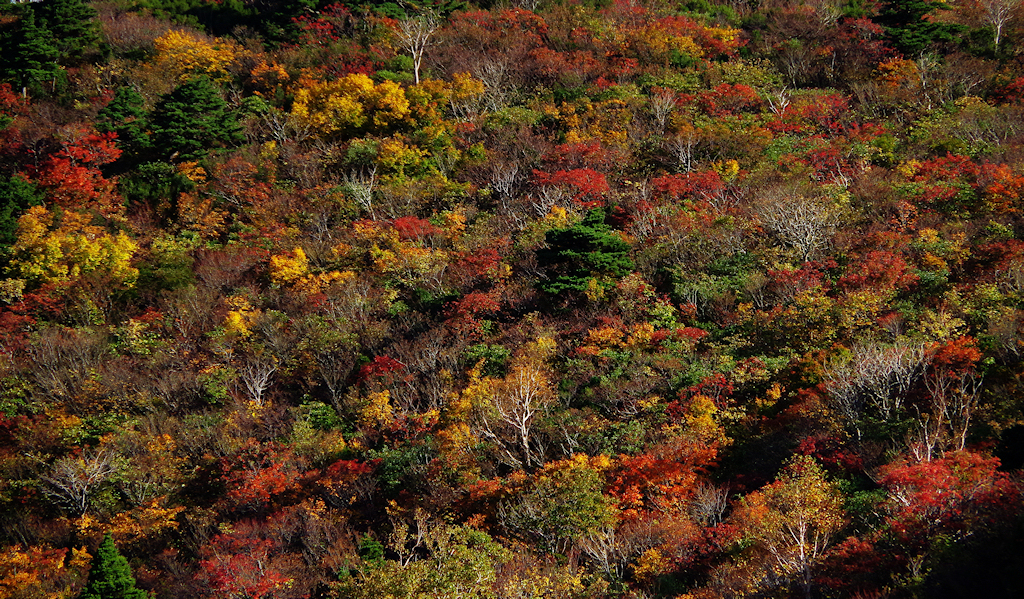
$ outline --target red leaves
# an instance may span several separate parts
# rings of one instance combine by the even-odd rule
[[[964,336],[939,346],[932,355],[931,368],[950,373],[954,376],[958,373],[962,373],[973,370],[982,357],[982,352],[978,349],[976,340],[972,337]]]
[[[278,591],[286,589],[292,580],[272,565],[275,543],[268,539],[256,537],[242,532],[234,532],[216,535],[204,552],[208,557],[200,561],[200,572],[196,577],[207,582],[218,597],[231,598],[239,597],[258,598],[275,597]],[[256,527],[251,523],[247,528]]]
[[[889,491],[890,526],[904,537],[924,541],[922,535],[933,529],[958,529],[979,518],[983,519],[1009,508],[1020,499],[1020,486],[998,470],[999,459],[967,451],[950,452],[940,459],[912,464],[892,464],[882,468],[881,485]]]
[[[652,179],[651,183],[656,193],[659,198],[674,201],[688,199],[707,202],[713,205],[719,205],[725,194],[725,183],[717,172],[709,170],[675,175],[668,175]]]
[[[580,168],[567,171],[560,170],[552,174],[534,170],[534,174],[537,184],[543,186],[566,186],[574,190],[573,201],[588,209],[604,205],[604,196],[609,192],[610,188],[605,175],[590,168]]]
[[[919,277],[901,255],[885,250],[875,250],[867,253],[861,257],[847,269],[847,274],[839,280],[839,285],[846,289],[859,289],[872,288],[884,290],[904,290],[909,288],[917,282]]]
[[[372,379],[389,378],[396,373],[401,371],[406,367],[402,363],[386,355],[380,355],[374,357],[370,363],[363,366],[359,369],[358,379],[361,383]]]
[[[287,450],[281,450],[274,444],[261,446],[253,439],[234,456],[222,459],[221,464],[225,472],[223,479],[227,487],[227,499],[234,508],[243,511],[259,511],[269,506],[274,499],[288,491],[295,485],[297,470],[292,453]]]
[[[675,460],[662,459],[646,454],[635,456],[620,456],[615,469],[608,474],[606,491],[620,502],[620,508],[636,516],[636,510],[655,509],[658,501],[670,502],[681,501],[691,494],[696,479],[695,470],[699,465],[681,463]]]
[[[749,86],[741,84],[734,84],[723,83],[711,90],[701,93],[699,97],[705,111],[711,116],[715,117],[734,115],[743,112],[757,111],[762,107],[763,102],[757,92]]]
[[[115,145],[116,133],[99,134],[90,128],[80,127],[70,131],[65,139],[60,140],[61,148],[46,158],[38,168],[31,169],[30,173],[37,184],[46,190],[49,200],[65,208],[91,208],[106,217],[118,216],[124,208],[119,197],[115,195],[112,182],[103,177],[98,167],[115,161],[122,153]]]
[[[392,224],[402,241],[422,241],[427,237],[440,233],[440,230],[426,219],[421,219],[414,216],[406,216],[395,219]]]

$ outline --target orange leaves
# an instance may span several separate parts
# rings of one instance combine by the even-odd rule
[[[1015,214],[1021,211],[1020,203],[1024,195],[1024,175],[1019,174],[1007,164],[982,164],[982,177],[989,179],[982,192],[986,208],[997,214]]]
[[[98,167],[111,163],[121,156],[121,151],[115,145],[116,133],[99,134],[89,127],[70,128],[63,137],[59,139],[60,149],[46,158],[39,167],[31,171],[32,178],[46,191],[49,200],[65,208],[83,208],[93,210],[106,218],[123,219],[124,215],[123,201],[115,194],[113,182],[103,177]]]
[[[69,596],[73,583],[82,578],[90,556],[83,550],[72,550],[74,556],[66,567],[65,560],[68,552],[66,548],[53,549],[37,545],[30,546],[12,545],[0,550],[0,598],[9,599],[24,597],[31,597],[43,599],[59,599]]]

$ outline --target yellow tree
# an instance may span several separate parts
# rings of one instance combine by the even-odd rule
[[[797,582],[803,589],[806,597],[811,597],[813,569],[828,547],[832,537],[844,524],[844,514],[842,496],[834,485],[826,480],[823,471],[814,459],[808,456],[794,456],[774,482],[746,497],[738,517],[757,546],[767,552],[772,563],[768,568],[784,581]]]
[[[131,260],[139,245],[122,232],[112,235],[100,227],[90,224],[91,216],[82,212],[64,211],[59,218],[42,206],[29,208],[18,220],[17,241],[10,248],[10,267],[14,275],[35,283],[54,283],[67,282],[89,274],[102,275],[115,285],[126,287],[133,286],[139,271],[131,265]]]
[[[155,65],[163,75],[180,83],[193,76],[206,75],[215,80],[222,80],[228,77],[227,69],[236,62],[241,50],[234,42],[181,30],[170,30],[154,41],[157,54]]]
[[[299,123],[324,136],[340,133],[354,133],[364,131],[382,132],[402,123],[410,116],[410,105],[402,87],[391,81],[385,81],[375,85],[369,77],[363,74],[350,74],[330,82],[321,82],[301,80],[296,91],[291,115]]]

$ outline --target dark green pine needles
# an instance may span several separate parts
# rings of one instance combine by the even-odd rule
[[[546,247],[540,250],[537,256],[539,264],[546,269],[549,278],[538,285],[545,293],[560,294],[567,291],[586,292],[594,279],[603,288],[631,272],[634,266],[628,255],[629,245],[605,223],[605,212],[602,208],[589,211],[582,222],[565,229],[555,229],[546,234]]]
[[[91,565],[88,582],[85,589],[78,599],[149,599],[150,595],[146,591],[136,588],[134,578],[127,560],[120,554],[109,532],[100,545]]]
[[[153,148],[162,156],[182,160],[201,158],[210,149],[216,147],[231,147],[244,139],[234,114],[228,107],[215,83],[204,75],[189,80],[161,99],[155,108],[151,120]]]

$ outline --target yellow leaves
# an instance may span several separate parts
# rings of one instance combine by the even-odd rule
[[[259,62],[250,72],[250,79],[253,85],[258,88],[254,93],[261,96],[268,92],[272,92],[282,85],[286,84],[290,79],[289,75],[281,65],[275,62],[269,63],[264,59]]]
[[[376,86],[371,79],[363,74],[350,74],[331,82],[314,82],[307,80],[300,81],[300,86],[296,91],[291,115],[299,122],[313,129],[321,135],[326,136],[336,133],[353,133],[364,130],[379,132],[403,123],[410,116],[410,107],[404,91],[398,84],[387,80]]]
[[[218,38],[214,38],[181,30],[171,30],[155,40],[157,55],[155,63],[163,75],[182,82],[192,76],[207,75],[216,80],[226,80],[228,76],[227,69],[236,61],[241,50],[233,41]]]
[[[402,174],[417,167],[427,156],[427,152],[423,150],[409,145],[400,139],[394,138],[388,138],[381,142],[378,151],[377,164],[388,172]]]
[[[666,31],[657,23],[652,23],[642,34],[642,39],[641,43],[646,45],[654,58],[667,62],[669,54],[673,51],[692,58],[701,58],[704,54],[703,49],[689,36],[672,35]]]
[[[122,544],[136,542],[153,535],[158,535],[178,528],[179,524],[175,517],[186,509],[182,506],[162,507],[167,497],[157,497],[140,506],[128,511],[119,513],[108,520],[101,520],[87,514],[76,519],[74,523],[79,535],[85,537],[98,537],[109,531],[118,543]]]
[[[916,62],[912,60],[900,58],[893,58],[879,64],[876,73],[876,78],[884,84],[892,88],[909,85],[912,82],[917,80],[919,71]]]
[[[301,247],[297,247],[292,250],[291,255],[279,255],[270,257],[270,275],[272,283],[277,287],[281,287],[294,282],[307,274],[309,270],[309,264],[307,256]]]
[[[645,581],[650,581],[671,571],[673,564],[671,559],[664,555],[656,548],[651,548],[644,552],[633,566],[634,575],[638,580]]]
[[[720,411],[712,398],[699,394],[692,397],[686,404],[683,421],[687,431],[705,445],[722,444],[727,444],[729,440],[720,422]]]
[[[176,166],[178,173],[185,177],[190,181],[197,184],[206,182],[208,173],[197,161],[185,161]]]
[[[580,220],[577,214],[571,214],[563,207],[556,205],[551,207],[550,211],[544,218],[544,229],[563,229],[567,228],[572,224]]]
[[[359,412],[359,418],[361,423],[366,426],[375,427],[382,427],[391,423],[394,417],[390,394],[389,390],[384,390],[379,392],[370,393],[365,403]]]
[[[182,230],[196,233],[201,239],[209,239],[218,237],[222,232],[228,217],[227,212],[213,208],[213,199],[209,197],[203,197],[196,193],[186,192],[179,195],[177,202],[178,223]]]
[[[738,161],[734,159],[730,159],[723,161],[716,161],[712,163],[713,170],[721,176],[724,182],[729,183],[733,182],[737,178],[740,169]]]
[[[70,579],[88,568],[89,555],[84,548],[71,550],[73,555],[66,568],[65,563],[66,549],[51,549],[44,546],[30,546],[14,545],[0,550],[0,599],[11,599],[29,597],[44,599],[64,599],[70,596],[70,588],[74,581]],[[79,558],[83,555],[86,559],[84,561]]]
[[[636,323],[632,328],[624,344],[627,349],[634,349],[643,348],[649,346],[653,338],[655,329],[653,324],[648,322]]]
[[[122,232],[112,235],[97,226],[88,224],[91,218],[88,214],[69,211],[63,212],[59,223],[52,213],[42,206],[35,206],[26,211],[18,221],[17,240],[11,248],[11,269],[16,276],[38,283],[66,282],[90,274],[106,275],[114,285],[133,287],[139,271],[131,266],[131,260],[138,248],[137,244]]]
[[[356,278],[356,274],[351,271],[339,271],[333,270],[328,272],[322,273],[310,274],[297,281],[294,286],[297,291],[308,294],[317,294],[334,285],[343,284],[350,282]]]
[[[241,337],[247,337],[251,335],[251,328],[259,314],[259,311],[253,308],[245,298],[241,296],[231,296],[226,299],[228,306],[232,308],[228,313],[222,326],[229,335],[233,335]]]
[[[723,42],[729,44],[737,40],[740,33],[739,29],[728,27],[715,27],[711,26],[704,29],[708,36],[712,38]]]
[[[584,343],[588,345],[594,345],[601,349],[606,349],[618,346],[624,336],[623,332],[611,327],[605,327],[598,329],[590,329]]]

